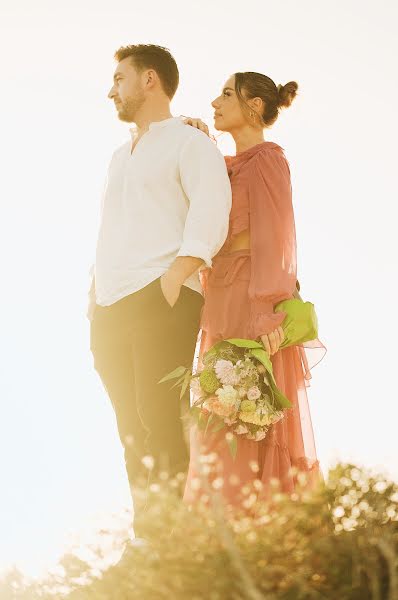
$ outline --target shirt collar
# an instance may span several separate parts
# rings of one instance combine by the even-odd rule
[[[161,120],[162,121],[154,121],[149,124],[149,130],[153,130],[152,129],[165,127],[174,122],[178,121],[182,121],[183,117],[179,116],[180,117],[173,117]],[[129,130],[132,137],[134,138],[137,132],[137,126],[134,126]]]

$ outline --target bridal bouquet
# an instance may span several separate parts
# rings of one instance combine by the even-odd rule
[[[286,410],[291,407],[291,403],[276,385],[271,361],[262,344],[254,340],[240,339],[229,339],[218,342],[203,355],[200,367],[194,372],[184,367],[179,367],[164,377],[159,383],[176,379],[174,386],[181,386],[181,398],[190,386],[193,398],[190,412],[200,428],[214,433],[225,427],[232,435],[226,437],[232,454],[236,453],[236,435],[241,435],[249,439],[257,441],[264,439],[270,426],[282,419]],[[282,348],[317,338],[317,320],[313,304],[295,298],[278,303],[274,311],[286,311],[286,316],[282,324],[286,336],[280,348]]]

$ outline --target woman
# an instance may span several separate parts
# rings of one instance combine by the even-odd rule
[[[236,145],[236,155],[225,157],[231,182],[233,198],[228,237],[220,252],[213,260],[213,267],[201,272],[205,301],[202,314],[200,356],[219,340],[235,337],[261,340],[271,359],[277,384],[294,406],[287,411],[283,419],[272,426],[264,440],[258,442],[237,435],[237,452],[234,460],[223,431],[205,434],[192,426],[190,435],[191,455],[184,500],[189,503],[194,502],[206,489],[205,473],[208,483],[220,490],[227,503],[237,507],[248,502],[248,491],[252,483],[264,498],[269,494],[273,478],[279,480],[282,492],[293,492],[297,482],[297,470],[304,471],[310,486],[322,478],[317,458],[306,390],[311,377],[310,370],[323,356],[326,350],[319,340],[277,351],[284,338],[282,327],[285,312],[274,313],[273,308],[278,302],[296,296],[296,241],[289,166],[281,147],[264,139],[264,130],[276,121],[280,108],[290,106],[298,87],[294,81],[279,87],[267,76],[253,72],[237,73],[228,79],[220,96],[213,101],[215,129],[232,134]],[[187,119],[186,123],[194,125],[207,132],[207,127],[199,120]],[[311,348],[317,354],[309,362]]]

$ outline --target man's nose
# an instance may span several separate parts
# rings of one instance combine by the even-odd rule
[[[112,100],[115,95],[114,87],[113,85],[108,94],[108,98]]]

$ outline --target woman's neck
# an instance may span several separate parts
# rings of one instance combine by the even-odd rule
[[[235,142],[236,146],[236,153],[244,151],[256,145],[265,141],[264,136],[263,130],[256,130],[251,127],[245,127],[238,130],[230,132]]]

